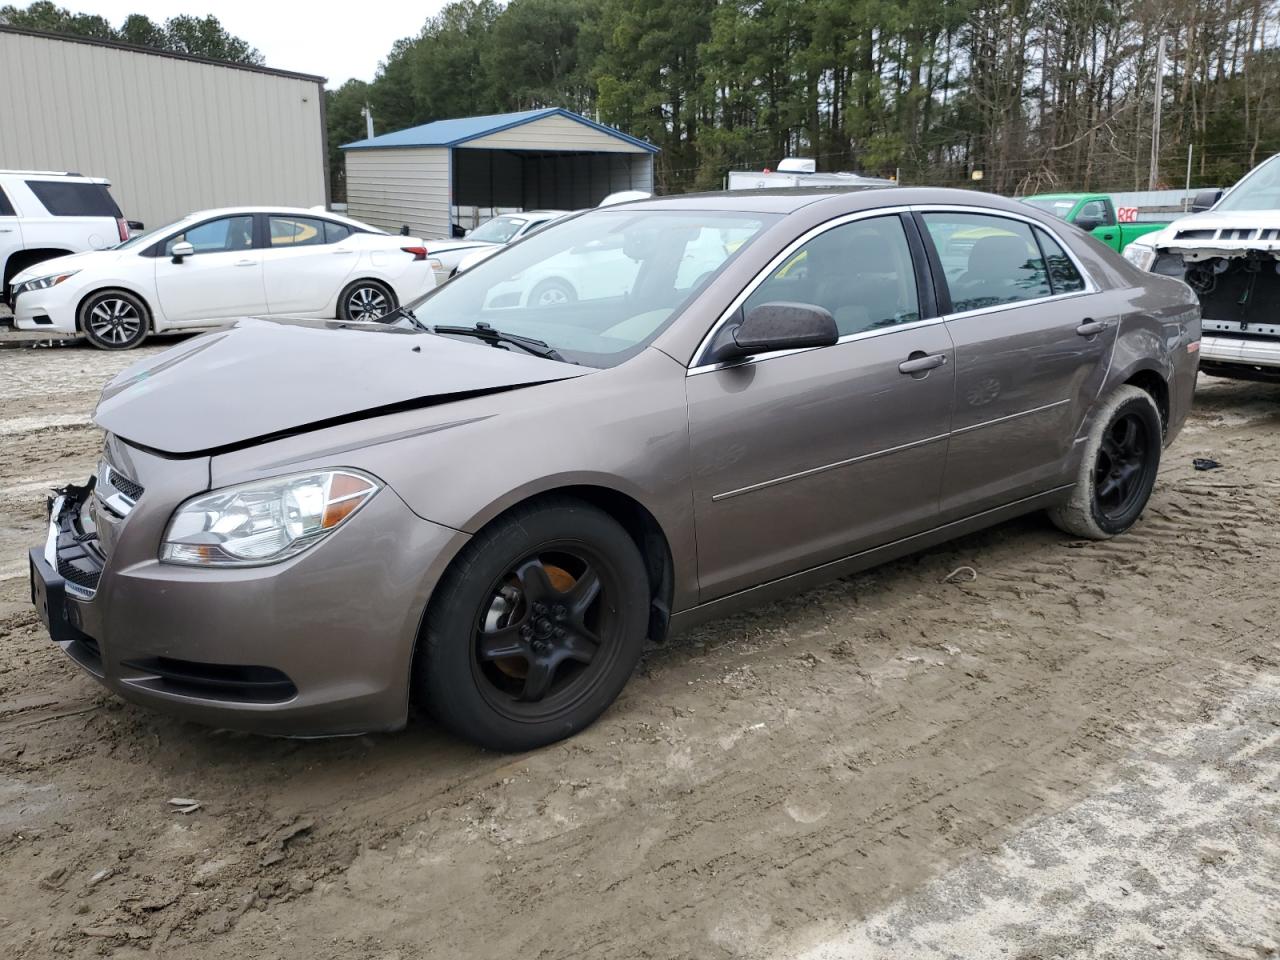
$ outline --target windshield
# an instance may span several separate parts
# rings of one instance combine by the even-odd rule
[[[1247,175],[1213,208],[1215,212],[1224,211],[1236,211],[1273,210],[1280,209],[1280,154],[1260,165]]]
[[[507,216],[501,216],[492,219],[481,225],[467,235],[467,239],[500,244],[505,244],[528,222],[526,218]]]
[[[550,225],[462,273],[410,306],[421,323],[473,327],[481,321],[500,331],[543,341],[569,360],[597,367],[614,366],[641,351],[697,292],[777,216],[772,215],[693,211],[633,211],[606,208]]]
[[[1077,201],[1073,198],[1023,198],[1022,202],[1059,218],[1065,220]]]

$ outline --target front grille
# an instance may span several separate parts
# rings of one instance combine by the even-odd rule
[[[115,469],[108,466],[108,482],[114,489],[135,502],[140,499],[144,491],[143,486],[135,481],[127,477]]]
[[[64,580],[91,591],[96,590],[99,581],[101,570],[90,560],[84,556],[71,559],[59,556],[57,562],[57,572]]]
[[[297,688],[287,675],[275,668],[247,665],[210,664],[165,657],[155,657],[124,662],[122,666],[151,675],[145,678],[129,681],[136,685],[176,694],[230,702],[253,703],[277,703],[286,701],[296,696]]]

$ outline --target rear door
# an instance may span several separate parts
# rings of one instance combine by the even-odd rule
[[[7,280],[13,272],[7,269],[10,257],[23,249],[23,236],[16,210],[2,186],[0,186],[0,283],[6,284],[0,290],[0,298],[8,299]]]
[[[928,529],[936,522],[954,391],[951,339],[933,307],[931,287],[918,273],[913,251],[922,252],[914,223],[895,214],[843,218],[812,232],[785,252],[748,287],[742,309],[779,301],[815,304],[832,312],[842,337],[837,344],[824,348],[761,356],[742,363],[691,369],[687,382],[700,586],[705,601]]]
[[[261,251],[255,247],[253,214],[238,214],[204,221],[168,238],[157,252],[155,274],[158,298],[167,322],[177,325],[193,325],[211,319],[221,319],[264,314],[267,309]],[[185,241],[192,244],[196,252],[179,263],[171,262],[174,244]]]
[[[263,216],[266,222],[265,242],[262,257],[268,311],[273,314],[314,314],[326,310],[329,304],[334,303],[342,287],[360,261],[360,250],[348,240],[352,232],[349,227],[323,218],[288,214],[271,214]]]
[[[923,211],[917,215],[945,283],[940,295],[947,313],[946,326],[955,345],[956,402],[941,507],[942,522],[1008,503],[1069,481],[1064,475],[1074,442],[1089,408],[1102,386],[1116,336],[1118,316],[1057,238],[1031,220],[959,209]]]

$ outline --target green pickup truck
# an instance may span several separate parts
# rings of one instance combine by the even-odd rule
[[[1105,194],[1042,194],[1021,198],[1023,202],[1070,222],[1118,252],[1122,252],[1127,245],[1139,237],[1163,229],[1168,223],[1137,222],[1137,207],[1117,206],[1112,197]]]

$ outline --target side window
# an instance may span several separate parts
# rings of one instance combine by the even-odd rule
[[[198,254],[241,251],[253,249],[253,216],[236,216],[218,219],[200,224],[170,238],[165,242],[164,255],[170,257],[174,245],[181,242],[189,242]]]
[[[1051,296],[1052,292],[1042,255],[1028,224],[994,215],[938,212],[923,214],[927,230],[938,252],[951,296],[953,312],[962,312]]]
[[[902,222],[896,215],[850,222],[828,230],[801,246],[752,293],[743,306],[746,311],[768,302],[799,302],[821,306],[831,312],[842,336],[919,320],[920,314],[912,257]]]
[[[121,218],[121,212],[104,184],[62,180],[26,180],[26,185],[51,215],[58,216]]]
[[[353,231],[351,227],[329,221],[323,221],[324,227],[324,242],[327,244],[337,243],[345,239],[351,235]]]
[[[1050,284],[1054,294],[1060,294],[1082,292],[1087,288],[1084,280],[1074,263],[1058,243],[1046,232],[1037,228],[1035,232],[1047,265]]]
[[[268,218],[269,224],[270,246],[274,248],[314,245],[324,245],[327,241],[325,235],[325,221],[312,218],[277,216],[273,215]]]
[[[1,187],[0,190],[0,216],[16,216],[15,210]]]

